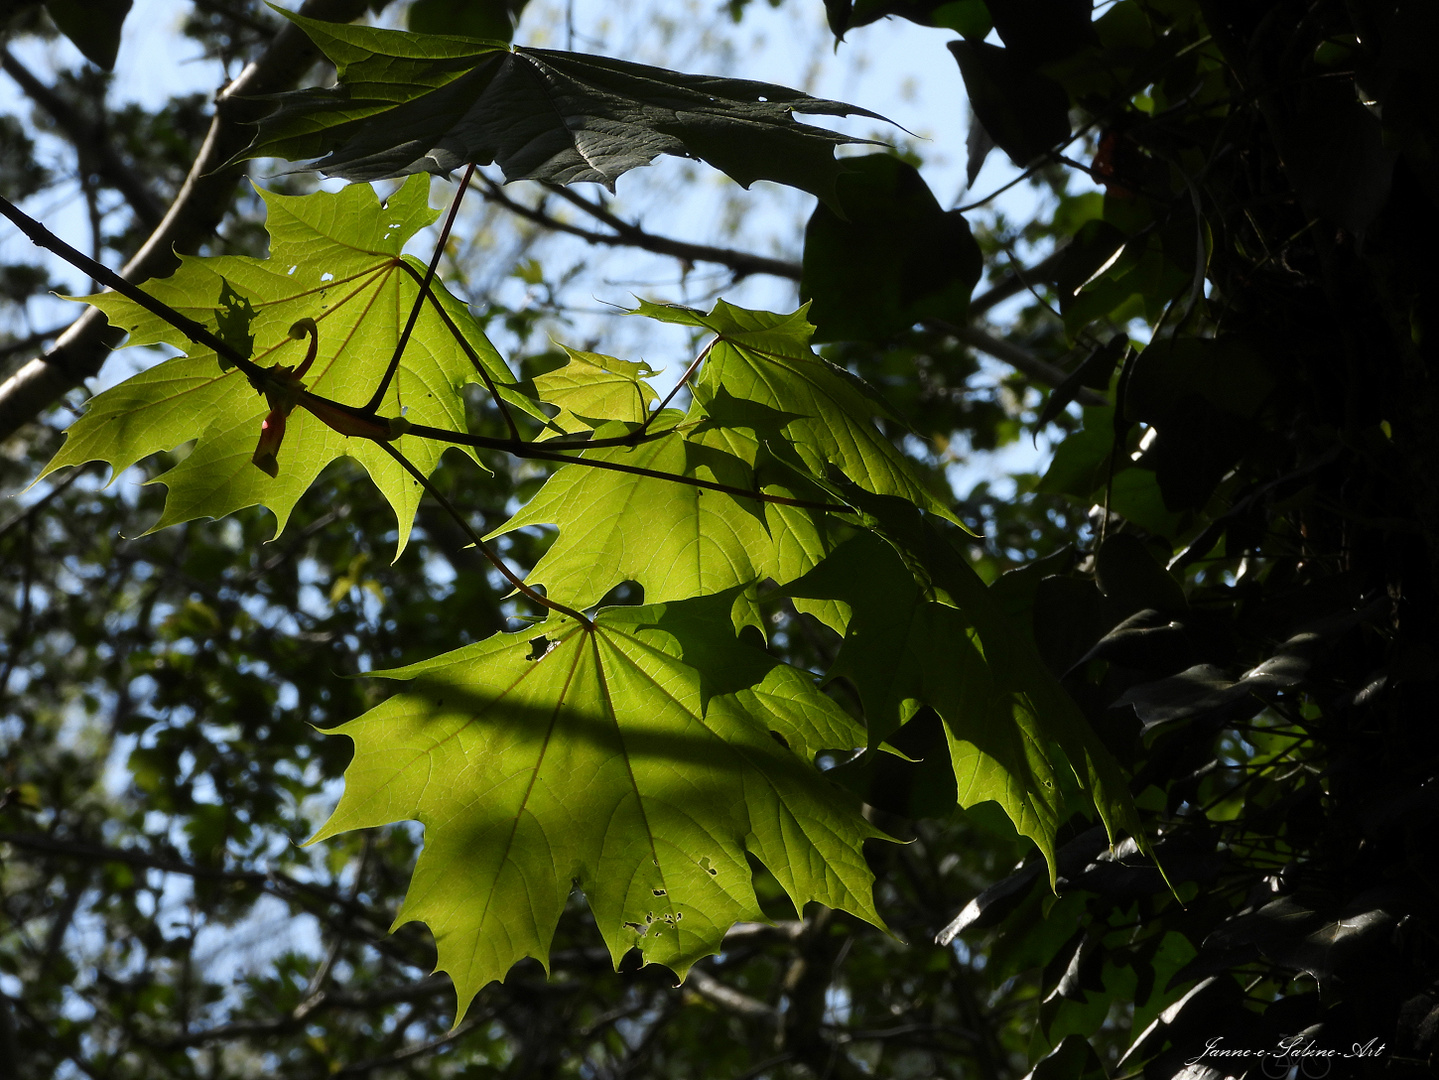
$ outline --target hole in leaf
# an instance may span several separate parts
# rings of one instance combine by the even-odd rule
[[[654,896],[658,897],[662,897],[668,894],[664,888],[658,888],[653,890],[652,891]]]
[[[320,281],[322,282],[326,282],[334,280],[334,273],[326,272],[321,274]]]
[[[645,964],[644,953],[637,947],[632,947],[621,959],[620,963],[617,967],[617,972],[621,974],[628,974],[639,970]]]
[[[543,635],[530,640],[531,651],[526,655],[526,659],[530,661],[536,661],[542,659],[547,653],[551,647],[551,642]]]

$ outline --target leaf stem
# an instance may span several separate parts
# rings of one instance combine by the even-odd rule
[[[364,408],[372,414],[376,413],[397,372],[406,347],[416,325],[451,231],[470,178],[476,167],[470,164],[451,203],[450,207],[420,286],[420,290],[411,308],[408,319],[398,339],[394,352],[384,375]]]
[[[380,446],[406,470],[441,506],[461,528],[480,551],[513,587],[528,598],[545,608],[568,616],[576,620],[587,630],[594,630],[594,622],[575,609],[546,597],[524,583],[487,545],[465,518],[423,472],[419,469],[397,448],[390,443],[377,440]]]
[[[637,434],[642,435],[646,433],[654,418],[662,413],[683,386],[684,387],[702,362],[710,353],[720,339],[717,335],[707,343],[687,368],[680,379],[654,410],[647,415]]]
[[[522,442],[520,434],[508,407],[500,395],[499,390],[472,347],[448,313],[444,309],[429,287],[427,281],[421,281],[421,296],[428,299],[455,341],[471,362],[504,419],[514,442]],[[400,261],[400,267],[418,281],[420,275],[407,263]]]

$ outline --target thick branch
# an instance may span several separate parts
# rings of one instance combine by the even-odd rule
[[[295,86],[319,53],[297,25],[283,26],[266,50],[218,95],[212,125],[181,189],[162,221],[120,273],[134,284],[169,273],[178,265],[176,251],[191,252],[212,235],[233,201],[234,189],[244,167],[224,165],[248,143],[252,133],[249,125],[267,106],[244,98],[274,93]],[[88,308],[42,357],[31,360],[0,385],[0,441],[8,437],[73,388],[95,375],[122,334],[110,327],[99,309]],[[357,18],[367,7],[366,0],[307,0],[299,10],[308,17],[341,22]]]

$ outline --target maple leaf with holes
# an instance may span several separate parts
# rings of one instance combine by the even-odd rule
[[[502,634],[410,667],[374,674],[410,681],[405,690],[337,731],[356,743],[341,803],[314,839],[411,818],[425,825],[425,845],[397,924],[423,920],[435,934],[439,965],[455,982],[461,1015],[476,992],[527,956],[546,964],[557,922],[573,888],[583,891],[615,964],[631,949],[683,976],[698,958],[717,951],[725,932],[738,921],[762,920],[747,855],[766,865],[798,910],[813,900],[881,925],[871,897],[872,876],[861,850],[864,840],[881,835],[861,816],[859,803],[813,766],[820,751],[862,744],[864,732],[801,671],[736,638],[729,616],[737,590],[684,603],[605,609],[588,626],[559,615],[517,634]]]

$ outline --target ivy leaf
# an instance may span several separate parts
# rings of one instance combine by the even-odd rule
[[[872,877],[861,852],[863,840],[880,835],[860,816],[858,804],[812,766],[819,750],[856,744],[863,732],[806,675],[735,639],[726,617],[732,593],[682,604],[608,609],[590,627],[560,616],[518,634],[499,635],[425,662],[377,675],[413,681],[408,688],[340,730],[356,744],[341,803],[315,839],[404,819],[419,820],[427,839],[397,924],[423,920],[436,936],[439,966],[455,981],[461,1015],[477,991],[526,956],[546,964],[555,926],[573,887],[583,890],[616,965],[631,948],[684,976],[696,959],[716,951],[726,930],[737,921],[764,918],[753,891],[748,853],[771,870],[798,909],[813,900],[881,925],[871,898]]]
[[[743,432],[717,425],[696,406],[686,418],[670,410],[655,426],[674,425],[668,434],[633,448],[597,448],[581,455],[589,464],[564,466],[520,511],[491,534],[495,537],[526,526],[557,525],[559,536],[526,578],[529,584],[543,584],[550,597],[576,607],[589,607],[624,580],[638,583],[650,603],[716,593],[767,578],[789,582],[816,565],[833,544],[823,512],[749,498],[739,492],[758,491],[783,498],[823,499],[823,492],[802,484],[791,471],[769,458],[758,442]],[[727,491],[678,483],[667,477],[689,477],[735,489]]]
[[[746,187],[760,178],[784,183],[829,199],[844,166],[832,156],[836,145],[869,141],[794,122],[793,113],[881,117],[867,110],[762,82],[679,73],[619,60],[543,49],[507,48],[500,42],[327,23],[286,12],[334,62],[342,84],[331,89],[309,89],[280,95],[281,108],[263,121],[245,156],[309,160],[324,173],[359,182],[425,172],[445,174],[467,163],[499,163],[507,180],[530,179],[566,184],[596,182],[612,187],[618,176],[663,154],[702,159]]]
[[[642,301],[636,312],[657,320],[707,329],[717,336],[693,389],[696,397],[711,413],[724,415],[731,427],[748,427],[776,453],[794,456],[813,477],[824,480],[834,468],[865,492],[901,497],[956,523],[951,510],[922,484],[905,459],[874,423],[879,416],[898,424],[900,419],[875,391],[850,373],[819,358],[808,345],[815,330],[806,317],[808,305],[788,315],[737,308],[719,299],[710,313]]]
[[[237,346],[250,339],[256,363],[293,365],[305,355],[305,342],[291,339],[289,329],[303,317],[316,321],[320,345],[306,382],[311,392],[349,404],[364,405],[378,385],[418,291],[423,266],[400,255],[405,242],[438,215],[428,204],[428,180],[416,177],[382,204],[368,186],[292,198],[264,193],[272,245],[269,259],[184,257],[175,276],[147,284],[146,291],[197,322],[206,323]],[[190,353],[158,364],[94,398],[45,472],[94,460],[108,461],[116,475],[144,457],[196,439],[194,449],[179,465],[156,478],[170,489],[156,528],[200,517],[217,517],[261,503],[275,514],[281,532],[296,502],[326,465],[345,454],[361,462],[395,511],[403,550],[421,493],[419,485],[382,449],[366,439],[348,439],[301,409],[291,415],[275,479],[251,463],[268,403],[236,368],[225,369],[213,352],[195,345],[166,321],[116,293],[85,298],[130,334],[130,344],[167,343]],[[379,414],[456,431],[467,430],[461,386],[480,380],[473,363],[431,304],[426,304]],[[513,376],[461,302],[435,284],[434,293],[474,359],[496,384],[513,383]],[[434,469],[444,444],[402,436],[398,446],[426,474]],[[509,401],[533,409],[511,392]]]
[[[551,424],[567,434],[588,431],[607,421],[618,421],[637,424],[643,422],[657,396],[644,379],[657,373],[647,365],[589,352],[577,351],[561,345],[570,360],[563,367],[535,377],[533,381],[540,396],[547,402],[560,408],[560,413],[551,419]]]

